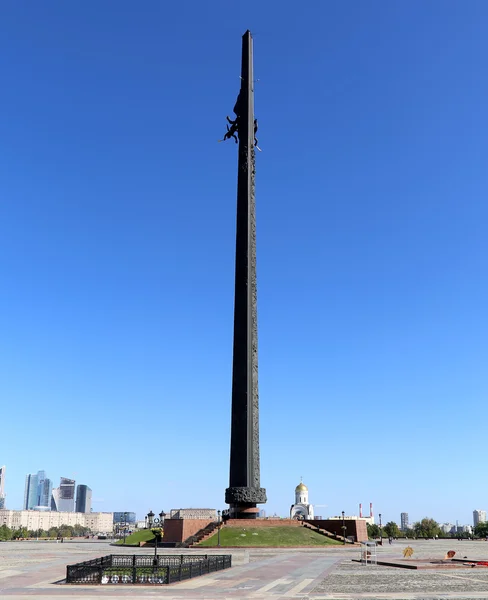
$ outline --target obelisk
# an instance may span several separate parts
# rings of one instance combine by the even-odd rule
[[[266,490],[260,487],[259,420],[257,317],[255,189],[255,137],[252,35],[247,30],[242,39],[241,88],[234,110],[236,117],[233,127],[237,126],[238,154],[237,213],[234,322],[231,436],[230,463],[230,482],[225,494],[225,500],[230,506],[228,515],[232,518],[257,518],[257,504],[266,502]]]

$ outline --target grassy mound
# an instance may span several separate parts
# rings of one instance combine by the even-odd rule
[[[296,527],[278,526],[276,527],[262,527],[250,528],[222,527],[220,534],[220,542],[221,546],[253,546],[274,547],[287,546],[291,547],[298,546],[315,546],[336,545],[342,542],[328,538],[309,529],[302,527]],[[208,547],[216,547],[218,540],[217,532],[215,534],[198,545]]]
[[[143,541],[150,541],[154,540],[154,536],[153,532],[149,529],[144,529],[135,532],[127,537],[125,541],[126,545],[137,545]],[[117,545],[123,545],[125,540],[121,539],[116,542]]]

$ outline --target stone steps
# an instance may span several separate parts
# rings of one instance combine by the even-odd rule
[[[306,522],[303,522],[303,526],[315,532],[330,538],[330,539],[334,539],[340,541],[344,541],[344,537],[338,534],[335,534],[331,532]],[[346,544],[356,544],[345,537]]]

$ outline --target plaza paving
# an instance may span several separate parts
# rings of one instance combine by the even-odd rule
[[[63,544],[52,542],[20,542],[0,543],[0,600],[92,600],[126,598],[137,600],[158,597],[164,599],[225,600],[229,599],[270,600],[279,598],[307,600],[352,599],[356,598],[408,600],[443,598],[471,599],[488,597],[488,568],[463,568],[452,570],[427,570],[417,571],[378,566],[367,567],[350,561],[360,553],[356,548],[338,546],[322,548],[242,549],[213,549],[187,550],[183,552],[200,554],[232,553],[234,568],[168,586],[71,586],[57,582],[64,580],[66,565],[108,554],[152,554],[153,550],[113,547],[105,542],[80,541],[68,542]],[[474,559],[488,559],[488,542],[461,542],[453,541],[441,541],[411,542],[415,558],[443,558],[446,552],[452,549],[457,552],[456,557]],[[399,559],[407,543],[397,542],[378,549],[379,559]],[[164,550],[165,554],[182,552]]]

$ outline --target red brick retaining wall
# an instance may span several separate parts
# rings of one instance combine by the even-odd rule
[[[343,522],[346,527],[346,537],[354,535],[355,541],[367,541],[368,539],[366,520],[346,520]],[[307,520],[307,522],[320,528],[341,536],[343,535],[342,524],[342,520]]]
[[[213,522],[211,519],[165,519],[164,524],[164,529],[163,542],[180,542],[184,541],[189,537],[197,533],[201,529],[205,528],[209,524]]]
[[[266,527],[289,526],[297,526],[299,527],[303,525],[303,523],[295,519],[228,519],[225,524],[226,527],[250,527]]]

